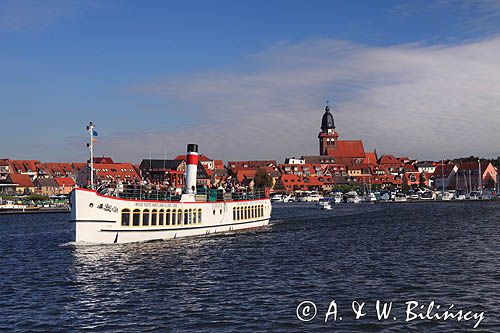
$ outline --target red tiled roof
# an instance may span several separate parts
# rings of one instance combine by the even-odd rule
[[[20,174],[9,174],[8,178],[6,179],[10,180],[10,182],[14,184],[18,184],[19,187],[35,187],[29,176],[30,175]]]
[[[465,171],[463,170],[469,171],[467,170],[476,171],[479,169],[479,163],[477,162],[466,162],[459,165],[459,171]],[[487,168],[491,163],[486,161],[481,161],[481,173],[483,173],[485,172]]]
[[[338,140],[332,154],[336,158],[364,158],[366,155],[364,149],[363,144],[361,140]]]
[[[94,157],[93,160],[94,163],[104,163],[113,164],[115,163],[111,157],[101,156],[103,157]]]
[[[44,163],[44,164],[48,170],[51,175],[65,176],[74,172],[72,167],[70,163]]]
[[[209,158],[203,154],[200,154],[198,158],[200,162],[204,162],[211,161],[213,160]],[[179,160],[186,160],[186,155],[179,155],[174,159]]]
[[[367,165],[373,165],[377,164],[377,158],[375,153],[373,152],[365,152],[366,156],[362,163],[362,164]]]
[[[442,176],[448,178],[452,171],[455,167],[455,164],[451,164],[443,165],[443,168],[440,163],[436,168],[433,174],[435,178],[442,178]]]
[[[68,177],[55,177],[54,179],[60,187],[61,186],[70,187],[75,186],[76,183],[75,182],[72,178]]]
[[[135,168],[131,163],[115,163],[111,164],[105,163],[101,163],[97,164],[94,164],[94,168],[96,172],[98,178],[102,180],[126,180],[141,179]]]
[[[86,163],[74,162],[73,164],[72,162],[72,166],[76,173],[80,172],[82,170],[87,168],[88,164]]]
[[[242,183],[245,179],[252,179],[254,178],[257,171],[256,169],[251,169],[253,170],[238,170],[237,174],[236,172],[236,177],[238,181],[238,182]]]
[[[17,173],[34,172],[38,171],[37,170],[37,165],[41,162],[37,160],[11,160],[11,163]]]

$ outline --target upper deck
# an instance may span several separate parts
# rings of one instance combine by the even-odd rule
[[[182,195],[177,192],[148,185],[135,185],[117,185],[119,186],[108,185],[99,187],[96,192],[100,195],[105,196],[129,200],[146,201],[162,201],[177,202],[181,201]],[[231,192],[220,189],[205,189],[197,189],[197,192],[194,196],[196,202],[213,202],[242,201],[269,198],[265,190],[266,189],[254,189],[250,191],[238,192]]]

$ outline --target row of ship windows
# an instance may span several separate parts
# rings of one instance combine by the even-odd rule
[[[233,207],[233,220],[243,220],[256,218],[263,217],[264,215],[264,206],[262,205],[259,205],[255,206]]]
[[[121,213],[121,226],[159,226],[201,224],[202,222],[202,209],[165,209],[167,210],[161,209],[159,210],[155,209],[151,210],[147,209],[142,210],[136,209],[132,211],[129,209],[123,209]]]

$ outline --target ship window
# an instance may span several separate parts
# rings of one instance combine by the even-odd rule
[[[236,220],[236,208],[233,207],[233,220]]]
[[[184,224],[189,224],[189,213],[188,209],[184,209]]]
[[[182,225],[182,211],[183,210],[179,209],[177,211],[177,223],[178,225]]]
[[[192,209],[189,209],[189,213],[188,215],[189,221],[188,219],[188,224],[192,224],[193,222],[193,218]]]
[[[140,224],[140,211],[139,209],[135,209],[133,212],[133,226],[139,226]]]
[[[156,226],[157,224],[157,210],[155,209],[152,210],[151,219],[151,224],[152,226]]]
[[[216,212],[214,208],[213,213],[214,216]]]
[[[198,209],[198,223],[200,223],[201,225],[202,221],[202,209]]]
[[[236,219],[239,220],[240,220],[240,207],[238,207],[236,208],[237,212],[237,216]]]
[[[122,210],[121,221],[121,225],[124,226],[129,226],[130,222],[130,210],[128,209],[124,209]]]
[[[193,224],[197,224],[197,211],[195,208],[192,213]]]
[[[248,207],[244,207],[244,214],[243,219],[247,219],[248,217]]]
[[[169,217],[167,224],[170,224],[170,220],[172,225],[176,225],[177,221],[177,214],[175,209],[172,210],[171,221]],[[168,210],[167,209],[167,214],[170,215],[170,211]]]
[[[150,215],[149,211],[150,210],[147,209],[143,210],[143,221],[142,225],[144,226],[148,226],[149,225]]]
[[[159,211],[159,217],[158,224],[160,225],[164,225],[164,211],[165,210],[161,209]]]

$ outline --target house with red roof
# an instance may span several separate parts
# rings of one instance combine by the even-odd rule
[[[455,163],[450,163],[448,164],[438,164],[435,169],[434,174],[433,172],[434,185],[436,189],[443,189],[441,188],[450,189],[455,189],[456,185],[456,182],[458,167]]]
[[[95,157],[94,155],[93,159],[93,163],[113,164],[115,163],[111,157],[107,156]]]
[[[141,176],[137,172],[134,166],[130,163],[115,163],[111,164],[105,163],[94,164],[94,180],[96,183],[113,182],[119,182],[138,181],[142,180]],[[87,187],[90,183],[90,168],[84,168],[80,170],[77,176],[77,182],[78,186],[83,187]]]
[[[33,182],[33,183],[36,187],[36,193],[40,195],[49,196],[55,195],[59,194],[59,187],[56,181],[51,177],[37,177]]]
[[[466,162],[459,165],[456,178],[457,181],[456,188],[467,192],[480,190],[485,188],[494,189],[497,181],[498,172],[490,162],[486,160],[482,160],[481,162]]]
[[[32,194],[36,192],[36,187],[31,180],[30,176],[27,174],[19,174],[15,173],[17,174],[9,174],[5,182],[6,184],[10,184],[15,187],[15,192],[18,194]]]
[[[44,163],[45,166],[49,174],[53,177],[68,177],[72,176],[75,177],[76,175],[75,171],[71,165],[70,163]]]
[[[73,178],[67,177],[55,177],[54,179],[56,182],[58,186],[58,194],[64,194],[66,195],[70,193],[76,187],[76,183]]]
[[[0,159],[0,180],[5,180],[10,173],[13,173],[13,169],[12,168],[10,159]]]

